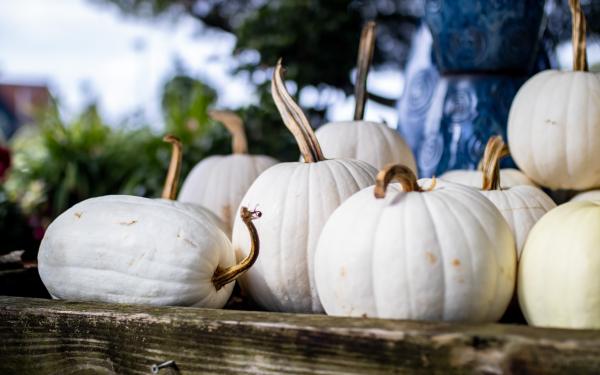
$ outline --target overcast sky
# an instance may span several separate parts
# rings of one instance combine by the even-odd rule
[[[0,3],[0,82],[47,84],[58,98],[65,113],[71,115],[78,112],[92,98],[97,99],[102,115],[111,123],[118,123],[136,111],[140,111],[150,124],[156,127],[161,126],[160,95],[162,85],[175,72],[175,59],[182,63],[188,74],[206,81],[219,91],[219,107],[235,107],[253,101],[253,90],[245,76],[232,77],[229,73],[235,62],[229,57],[236,41],[232,35],[202,28],[200,24],[191,18],[181,17],[175,23],[171,20],[149,22],[133,17],[126,17],[110,6],[99,6],[84,0],[27,0],[9,1],[5,0]],[[391,97],[400,97],[403,81],[400,72],[373,73],[369,78],[369,87]],[[327,114],[331,120],[352,118],[353,98],[345,98],[341,93],[333,94],[334,104]],[[383,118],[391,124],[396,122],[395,111],[371,103],[367,108],[366,118],[379,120]],[[305,105],[317,99],[314,91],[306,90],[301,98]]]

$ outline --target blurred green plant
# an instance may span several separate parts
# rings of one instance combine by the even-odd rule
[[[154,132],[147,126],[110,126],[102,120],[95,105],[91,105],[72,121],[64,122],[55,104],[40,112],[32,125],[24,128],[12,139],[12,167],[0,195],[0,231],[11,227],[10,218],[21,212],[27,218],[37,240],[41,239],[40,231],[54,218],[74,204],[90,197],[111,194],[128,194],[150,197],[160,197],[170,158],[170,145],[162,141],[163,133]],[[185,177],[194,165],[206,156],[214,154],[226,154],[231,152],[231,139],[225,128],[208,118],[207,111],[216,102],[216,93],[212,88],[199,81],[184,75],[177,75],[164,84],[162,103],[166,133],[172,134],[181,139],[183,146],[182,176]],[[270,96],[266,93],[259,98],[259,104],[240,109],[238,113],[246,120],[246,130],[251,153],[267,154],[286,161],[298,159],[298,151],[293,138],[281,121]]]

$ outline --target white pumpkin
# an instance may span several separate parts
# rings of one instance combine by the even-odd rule
[[[587,65],[585,58],[585,19],[581,11],[578,0],[570,2],[573,15],[574,72],[554,71],[550,70],[539,73],[527,81],[518,92],[511,106],[508,123],[508,139],[513,158],[520,169],[538,184],[553,189],[567,189],[584,190],[600,186],[600,105],[600,75],[586,71]]]
[[[496,208],[475,189],[450,183],[423,192],[419,185],[431,185],[428,181],[418,183],[412,171],[404,166],[389,166],[378,174],[376,187],[363,189],[344,202],[331,216],[323,230],[318,245],[315,262],[315,277],[320,298],[327,314],[345,316],[363,316],[402,319],[490,322],[498,320],[504,312],[513,294],[516,275],[516,256],[513,237],[508,226]],[[402,190],[396,185],[386,186],[394,178],[400,179]]]
[[[376,171],[373,167],[362,161],[345,159],[325,160],[309,123],[302,111],[288,94],[282,79],[282,67],[279,61],[273,74],[272,95],[285,124],[294,135],[306,162],[281,163],[272,167],[261,174],[252,185],[242,200],[242,204],[257,207],[268,213],[256,224],[261,236],[261,256],[253,268],[240,279],[242,287],[261,305],[269,310],[291,312],[322,312],[314,281],[313,266],[313,256],[321,230],[329,216],[338,205],[355,192],[373,183]],[[241,258],[248,254],[248,234],[244,231],[242,221],[236,219],[233,234],[233,243]]]
[[[411,149],[402,137],[396,131],[381,123],[359,120],[355,121],[334,122],[323,125],[316,131],[316,135],[322,147],[325,156],[333,158],[348,158],[361,160],[379,168],[391,163],[403,163],[413,170],[417,170],[415,159]]]
[[[363,29],[360,42],[358,57],[355,96],[356,103],[355,108],[354,121],[333,122],[323,125],[315,133],[326,158],[346,158],[362,160],[380,169],[389,163],[399,163],[407,165],[416,173],[417,169],[415,159],[411,149],[402,137],[394,130],[385,124],[368,121],[363,121],[365,103],[367,95],[366,88],[367,77],[374,50],[375,34],[375,22],[368,22]]]
[[[247,144],[242,121],[235,113],[223,111],[211,111],[210,114],[214,119],[223,123],[232,135],[232,141],[233,155],[214,155],[204,159],[191,170],[183,184],[178,199],[182,202],[198,204],[209,209],[225,223],[227,233],[230,237],[236,211],[242,198],[251,184],[264,170],[277,163],[276,159],[262,155],[248,155],[247,150]]]
[[[42,241],[38,256],[38,266],[41,279],[51,295],[60,299],[156,305],[175,305],[219,308],[225,305],[233,289],[233,280],[248,268],[240,269],[235,264],[235,255],[229,239],[217,226],[178,202],[137,197],[116,195],[88,199],[75,205],[55,219],[48,228]],[[256,259],[258,249],[254,248],[250,258],[244,264],[251,263]],[[246,210],[244,218],[250,227],[253,216]],[[229,278],[223,279],[223,273],[228,273]],[[235,275],[231,275],[231,270],[236,270]],[[258,244],[256,238],[253,247]]]
[[[180,176],[182,160],[182,145],[180,141],[177,137],[171,135],[167,135],[162,139],[166,142],[172,144],[172,152],[169,166],[162,193],[160,200],[174,201],[176,197]],[[230,227],[225,224],[222,220],[211,211],[198,204],[192,203],[183,203],[177,205],[179,208],[190,211],[215,225],[230,237]]]
[[[174,201],[181,164],[181,144],[176,137],[167,136],[163,139],[172,144],[172,156],[161,200],[123,195],[105,196],[88,199],[73,206],[53,221],[44,235],[38,255],[38,266],[41,278],[49,292],[55,298],[75,300],[160,305],[188,305],[219,308],[225,305],[233,289],[233,281],[253,264],[258,254],[258,236],[251,221],[261,213],[241,208],[241,218],[248,228],[252,242],[248,257],[235,266],[235,255],[231,243],[222,228],[223,224],[214,214],[200,206]]]
[[[600,201],[600,190],[590,190],[592,191],[588,191],[580,193],[574,196],[571,200],[571,201],[575,201],[592,200]]]
[[[439,178],[446,181],[480,189],[483,178],[483,172],[479,170],[451,170],[442,174]],[[529,179],[525,174],[518,170],[513,168],[505,168],[500,170],[501,188],[510,188],[522,185],[537,186],[534,182]]]
[[[485,196],[498,208],[509,225],[516,241],[517,256],[520,257],[528,233],[538,220],[547,212],[556,206],[553,200],[539,188],[527,185],[516,186],[505,189],[500,188],[501,182],[500,159],[509,154],[508,149],[499,135],[490,138],[486,147],[482,163],[483,168],[481,186],[481,193]]]
[[[518,282],[518,293],[520,305],[528,324],[539,326],[571,328],[600,328],[600,229],[600,201],[580,201],[563,204],[549,212],[540,220],[531,231],[520,260]]]

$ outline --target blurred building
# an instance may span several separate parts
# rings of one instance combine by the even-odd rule
[[[9,84],[0,83],[0,139],[9,139],[16,131],[21,126],[31,121],[33,117],[35,110],[47,106],[51,101],[51,96],[47,86],[43,85],[31,85]]]

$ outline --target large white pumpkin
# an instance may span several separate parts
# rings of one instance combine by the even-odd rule
[[[60,299],[156,305],[177,305],[219,308],[225,305],[233,289],[233,283],[223,284],[224,280],[216,281],[226,271],[236,270],[234,251],[226,235],[215,225],[179,202],[128,196],[115,195],[88,199],[73,206],[51,223],[42,241],[38,256],[38,265],[41,279],[51,295]],[[243,270],[238,270],[238,274],[226,281],[231,283]],[[249,215],[246,210],[246,221],[251,226]],[[257,254],[256,250],[251,257],[253,261]]]
[[[509,225],[516,241],[517,256],[520,256],[528,234],[536,222],[547,212],[556,206],[553,200],[539,188],[528,185],[515,186],[510,188],[499,188],[502,184],[501,173],[499,166],[501,158],[509,154],[508,149],[500,136],[494,136],[488,141],[482,162],[482,170],[481,193],[485,196],[498,208]]]
[[[308,121],[302,111],[287,93],[282,78],[281,61],[273,72],[272,91],[274,100],[286,125],[294,135],[306,162],[281,163],[268,169],[256,179],[242,200],[242,204],[261,209],[265,214],[257,224],[257,228],[261,235],[261,256],[251,270],[240,279],[243,288],[261,305],[269,310],[291,312],[323,312],[318,298],[314,281],[313,266],[313,256],[321,230],[329,216],[341,202],[359,190],[373,183],[376,171],[373,167],[362,161],[345,159],[325,160]],[[236,219],[233,232],[233,242],[240,258],[248,254],[248,236],[241,221]]]
[[[531,231],[520,260],[518,283],[518,295],[521,308],[529,324],[539,326],[600,329],[600,201],[581,201],[567,203],[559,206],[548,213],[540,220]]]
[[[408,167],[391,166],[378,174],[377,186],[364,189],[351,197],[333,213],[324,228],[319,241],[315,261],[316,282],[321,301],[327,313],[332,315],[381,317],[386,318],[486,322],[496,321],[502,316],[513,294],[516,272],[516,256],[513,237],[508,226],[496,208],[476,190],[456,184],[446,183],[425,192],[419,186],[432,185],[427,181],[417,184],[416,178]],[[402,190],[396,185],[385,186],[394,176],[402,182]]]
[[[546,71],[539,73],[527,81],[518,92],[511,106],[508,123],[508,140],[513,158],[517,164],[532,180],[541,185],[553,189],[568,189],[583,190],[600,186],[600,106],[600,75],[585,71],[587,67],[585,59],[585,21],[578,1],[571,1],[574,28],[573,39],[575,49],[574,72]]]
[[[277,163],[276,159],[262,155],[248,155],[247,150],[247,144],[242,121],[234,112],[212,111],[210,113],[213,118],[223,123],[232,135],[232,141],[233,155],[215,155],[205,158],[192,169],[183,183],[178,199],[183,202],[198,204],[209,209],[225,223],[226,233],[230,236],[236,212],[242,198],[251,184],[264,170]]]
[[[374,50],[375,34],[375,22],[368,22],[363,29],[360,42],[358,56],[356,85],[355,90],[355,106],[354,121],[331,122],[322,126],[316,131],[316,136],[319,141],[325,157],[330,158],[346,158],[362,160],[380,169],[389,163],[400,163],[406,165],[416,172],[416,162],[411,149],[402,137],[394,130],[385,124],[368,121],[363,121],[364,111],[367,96],[366,83],[368,73]]]

